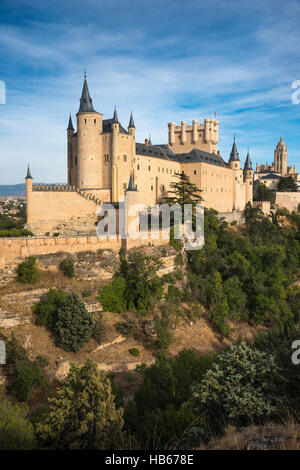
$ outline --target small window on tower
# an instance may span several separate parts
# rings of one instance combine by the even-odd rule
[[[152,170],[151,169],[150,165],[149,167],[148,165],[148,171]]]
[[[195,169],[194,171],[194,175],[198,174],[197,173]]]
[[[123,155],[123,161],[126,162],[127,160],[127,155]]]
[[[96,124],[96,119],[94,119],[94,124]]]

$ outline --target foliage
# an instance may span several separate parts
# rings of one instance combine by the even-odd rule
[[[126,337],[134,336],[137,330],[137,325],[135,321],[136,320],[129,319],[128,320],[119,322],[118,321],[115,325],[116,330],[122,335]]]
[[[94,330],[94,318],[87,310],[79,295],[74,292],[69,294],[63,291],[54,289],[50,289],[32,309],[37,318],[36,323],[41,326],[46,326],[47,329],[52,332],[55,337],[57,344],[66,351],[77,352],[84,343],[89,340]]]
[[[195,418],[194,411],[183,406],[184,402],[190,398],[193,383],[201,379],[216,360],[216,355],[204,355],[197,357],[194,351],[183,349],[175,358],[168,357],[164,354],[160,354],[153,365],[140,369],[144,379],[134,396],[134,402],[129,402],[125,412],[125,422],[129,431],[139,441],[141,448],[162,449],[166,446],[170,446],[178,441]]]
[[[54,331],[57,320],[57,312],[64,299],[66,298],[68,294],[61,290],[51,289],[43,295],[38,303],[33,306],[32,310],[36,317],[36,324],[40,326],[46,326],[50,331]]]
[[[171,183],[170,186],[171,190],[168,191],[169,196],[166,199],[166,201],[169,205],[178,204],[183,211],[185,204],[190,204],[194,205],[198,202],[203,201],[203,199],[200,194],[201,190],[194,184],[190,180],[188,176],[182,172],[183,173],[175,173],[174,175],[177,179],[177,181]]]
[[[106,340],[107,336],[107,328],[102,315],[101,313],[96,320],[95,322],[94,329],[92,335],[93,339],[99,343],[100,344],[104,342]]]
[[[242,321],[249,320],[254,322],[275,325],[292,318],[298,319],[298,295],[295,290],[292,294],[291,285],[299,278],[300,254],[300,238],[299,234],[300,222],[296,214],[290,214],[289,219],[290,223],[288,227],[280,226],[276,218],[270,219],[264,216],[260,209],[247,204],[245,211],[246,225],[235,230],[231,229],[222,220],[218,220],[214,212],[205,210],[205,234],[206,244],[201,250],[197,250],[188,253],[188,278],[191,290],[194,296],[209,312],[214,326],[224,335],[228,334],[228,320]]]
[[[270,201],[271,199],[272,192],[265,184],[260,181],[258,182],[258,186],[255,192],[255,198],[253,198],[257,201]]]
[[[226,425],[243,426],[252,423],[261,423],[275,414],[280,400],[276,393],[276,384],[280,377],[278,365],[276,364],[274,355],[250,347],[244,341],[233,346],[219,357],[219,361],[208,371],[201,382],[194,386],[191,403],[201,418],[200,432],[203,424],[207,433],[221,433]]]
[[[280,192],[286,192],[290,191],[292,192],[296,192],[298,191],[298,187],[293,177],[291,176],[287,176],[289,177],[280,177],[280,179],[277,187],[277,191]]]
[[[37,356],[34,361],[30,360],[27,351],[20,344],[16,337],[12,334],[6,345],[6,356],[8,367],[8,373],[11,380],[6,389],[20,401],[28,402],[32,399],[37,389],[47,385],[47,381],[42,369],[47,365],[47,362],[43,356]]]
[[[142,314],[147,314],[153,307],[156,301],[161,300],[163,293],[163,284],[161,280],[157,275],[157,272],[162,265],[158,258],[151,256],[146,256],[138,251],[134,251],[129,254],[127,259],[121,256],[121,263],[120,274],[124,277],[126,284],[124,295],[128,310],[135,309]]]
[[[0,450],[26,450],[35,449],[36,443],[32,425],[26,418],[28,410],[26,405],[13,404],[9,401],[5,399],[0,399]]]
[[[85,342],[89,340],[93,332],[94,326],[94,320],[92,315],[87,310],[77,293],[73,292],[65,297],[60,304],[56,314],[57,316],[57,321],[54,327],[54,331],[58,345],[67,351],[77,352]]]
[[[28,284],[32,284],[36,283],[39,279],[39,273],[36,264],[36,258],[32,256],[29,256],[25,261],[20,263],[17,267],[16,272],[17,276],[17,280],[20,282]]]
[[[123,313],[126,309],[126,302],[124,298],[126,283],[122,277],[116,276],[112,283],[104,287],[99,293],[99,299],[104,310],[116,313]]]
[[[140,354],[140,350],[137,348],[130,348],[129,351],[130,354],[134,356],[139,356]]]
[[[24,402],[28,402],[32,399],[37,388],[44,387],[47,385],[47,381],[42,371],[39,366],[34,363],[19,370],[16,379],[12,383],[8,385],[8,391],[15,396],[19,400]]]
[[[93,293],[91,289],[86,289],[82,291],[81,294],[82,297],[85,298],[92,296]]]
[[[13,228],[14,229],[4,230],[0,230],[0,237],[7,237],[11,238],[18,237],[28,237],[33,236],[33,233],[25,229],[21,229]]]
[[[74,263],[71,259],[67,258],[63,260],[62,260],[59,266],[60,271],[62,272],[65,277],[73,278],[75,273],[74,268]]]
[[[105,376],[103,372],[99,371],[95,362],[88,360],[82,367],[72,364],[67,380],[59,385],[56,397],[49,399],[50,408],[48,413],[41,423],[36,424],[36,433],[43,448],[59,450],[107,450],[112,449],[116,450],[121,448],[123,439],[123,429],[122,409],[116,410],[110,382]]]
[[[282,405],[286,405],[290,413],[294,414],[297,420],[298,419],[300,410],[299,402],[300,388],[300,383],[299,366],[295,366],[292,361],[291,357],[293,350],[291,346],[295,340],[299,340],[300,336],[300,326],[291,321],[288,321],[278,327],[269,329],[266,333],[260,332],[255,339],[255,347],[264,352],[274,355],[276,359],[276,362],[280,368],[283,380],[278,383],[277,394],[279,397],[283,397]]]

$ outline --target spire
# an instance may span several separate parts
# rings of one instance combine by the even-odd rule
[[[128,128],[135,128],[135,125],[133,117],[132,110],[131,111],[130,119],[129,123]]]
[[[234,161],[239,161],[239,154],[237,150],[237,147],[235,141],[235,137],[234,135],[234,140],[232,148],[230,155],[229,162]]]
[[[86,78],[86,72],[85,70],[84,77],[84,81],[81,98],[80,99],[80,105],[78,113],[91,112],[95,112],[89,92],[88,86]]]
[[[151,134],[149,134],[149,138],[148,143],[150,145],[152,145],[151,136]]]
[[[27,174],[25,179],[33,179],[31,175],[29,163],[28,165]]]
[[[113,122],[117,123],[119,122],[118,119],[117,110],[115,105],[113,117]]]
[[[252,167],[252,163],[250,158],[249,149],[248,150],[244,166],[244,170],[250,170],[254,169]]]
[[[137,191],[134,185],[134,181],[133,172],[131,171],[128,187],[126,191],[126,192],[129,191]]]
[[[72,124],[71,112],[69,118],[68,126],[67,130],[74,130],[73,123]]]

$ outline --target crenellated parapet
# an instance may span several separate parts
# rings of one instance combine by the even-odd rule
[[[46,184],[46,185],[39,184],[36,184],[32,185],[32,191],[71,191],[75,192],[76,190],[75,186],[61,185],[56,185],[54,184],[50,185]]]

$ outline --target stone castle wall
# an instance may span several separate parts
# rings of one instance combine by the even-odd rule
[[[272,195],[271,203],[287,209],[291,212],[292,211],[297,211],[300,203],[300,192],[273,192]]]

